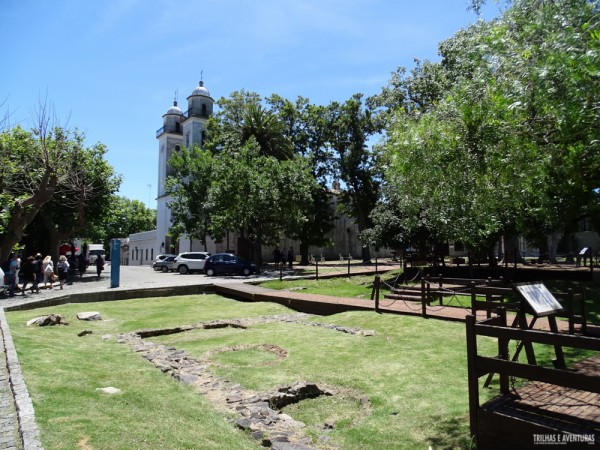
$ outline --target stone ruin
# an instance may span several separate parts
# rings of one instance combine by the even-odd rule
[[[232,424],[250,434],[261,446],[279,450],[302,450],[311,449],[311,439],[304,434],[305,424],[282,412],[283,408],[306,399],[313,399],[325,396],[340,395],[336,389],[311,382],[301,381],[287,386],[279,386],[270,392],[262,393],[253,392],[214,374],[210,369],[212,364],[211,356],[219,352],[244,350],[254,348],[273,353],[279,359],[287,357],[287,352],[280,347],[267,344],[233,346],[213,350],[201,358],[193,358],[184,351],[172,347],[155,344],[143,339],[149,337],[188,331],[194,329],[209,329],[230,327],[244,329],[251,323],[265,323],[273,321],[293,322],[313,326],[324,326],[336,331],[366,336],[375,335],[373,331],[302,321],[309,315],[303,314],[296,315],[270,316],[252,319],[241,319],[230,321],[216,321],[160,330],[144,330],[119,336],[116,342],[129,344],[133,350],[149,361],[158,369],[185,384],[192,386],[209,400],[218,409],[231,415]],[[368,408],[370,403],[366,396],[357,396],[361,408]],[[331,430],[335,423],[324,423],[323,430]]]

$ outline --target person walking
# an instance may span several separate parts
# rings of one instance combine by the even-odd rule
[[[35,256],[35,262],[34,260],[35,268],[35,275],[34,273],[35,279],[34,286],[32,289],[32,293],[34,289],[36,293],[40,294],[39,286],[43,281],[44,276],[42,255],[38,252]]]
[[[16,289],[17,285],[17,275],[19,267],[18,256],[16,253],[11,253],[9,257],[8,264],[8,269],[6,273],[6,276],[9,293],[9,297],[14,297],[14,293]]]
[[[51,256],[47,255],[43,260],[42,267],[43,265],[43,278],[44,286],[46,289],[49,282],[49,288],[52,289],[53,285],[54,268]]]
[[[61,255],[59,258],[59,261],[57,265],[60,289],[63,289],[65,283],[68,277],[69,268],[69,264],[65,255]]]
[[[97,259],[96,260],[96,265],[97,277],[100,278],[101,274],[101,273],[104,269],[104,260],[102,257],[102,255],[98,255]]]
[[[85,255],[81,252],[78,256],[78,270],[80,278],[82,278],[84,273],[85,273],[87,267],[87,263]]]
[[[35,271],[36,267],[34,261],[34,256],[29,256],[23,264],[22,272],[22,276],[23,282],[21,290],[21,295],[23,296],[27,295],[25,293],[27,285],[31,283],[31,288],[32,294],[34,289],[35,281]]]
[[[275,248],[272,253],[276,270],[277,268],[278,270],[281,259],[281,253],[279,248]]]

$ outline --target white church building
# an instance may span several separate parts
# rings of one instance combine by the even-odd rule
[[[196,144],[201,148],[206,135],[206,128],[208,120],[213,113],[214,100],[201,80],[187,98],[187,109],[184,113],[175,101],[163,116],[163,126],[155,132],[158,143],[157,219],[156,230],[147,231],[130,235],[123,244],[123,264],[134,265],[151,265],[157,255],[167,253],[176,254],[189,251],[229,252],[238,253],[236,233],[229,234],[223,242],[218,243],[208,239],[206,247],[199,241],[183,237],[176,243],[169,236],[169,229],[172,223],[169,203],[174,199],[166,193],[165,184],[167,177],[172,174],[168,162],[171,156],[183,147],[189,147]],[[310,254],[327,259],[337,259],[342,255],[347,256],[352,254],[354,258],[360,258],[362,244],[358,238],[358,228],[351,219],[341,216],[336,219],[330,236],[334,245],[326,248],[310,248]],[[292,246],[298,254],[299,243],[283,238],[280,244],[282,250]],[[271,261],[272,248],[264,247],[263,261]],[[333,195],[331,200],[335,203],[337,196]],[[387,257],[390,252],[384,251]]]

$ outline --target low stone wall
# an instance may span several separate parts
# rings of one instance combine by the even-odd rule
[[[158,288],[156,287],[144,289],[133,289],[121,290],[117,289],[98,292],[80,293],[67,294],[63,296],[40,300],[35,302],[4,307],[5,311],[29,310],[39,308],[56,306],[71,303],[85,303],[111,301],[123,300],[135,298],[166,297],[185,295],[191,295],[215,293],[214,285],[182,285],[180,286],[162,287]]]

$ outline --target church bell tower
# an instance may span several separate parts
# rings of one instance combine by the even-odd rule
[[[171,253],[179,251],[179,244],[168,239],[167,234],[172,222],[169,204],[173,198],[165,192],[165,184],[167,177],[172,174],[168,161],[175,152],[179,152],[184,145],[187,149],[195,144],[201,147],[206,136],[206,125],[213,112],[214,101],[211,96],[202,79],[197,86],[187,98],[188,108],[184,114],[177,104],[177,99],[163,116],[163,126],[155,133],[159,143],[159,153],[157,211],[156,246],[157,253]]]

